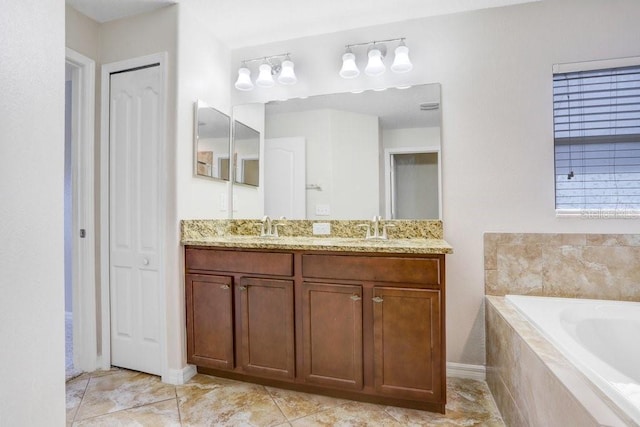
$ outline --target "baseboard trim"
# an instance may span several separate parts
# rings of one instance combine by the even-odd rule
[[[162,376],[162,382],[169,384],[176,385],[180,385],[184,384],[189,381],[192,377],[196,375],[197,371],[195,365],[187,365],[181,369],[169,369],[167,373]]]
[[[486,370],[485,366],[481,365],[475,365],[463,364],[451,362],[447,362],[447,376],[452,377],[470,379],[481,381],[486,381]]]

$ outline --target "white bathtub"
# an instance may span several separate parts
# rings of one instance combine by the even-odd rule
[[[640,426],[640,302],[629,302],[507,295],[506,299],[522,314],[575,365],[612,401]]]

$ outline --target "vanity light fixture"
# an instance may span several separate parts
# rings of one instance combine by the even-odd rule
[[[386,70],[384,59],[387,52],[386,43],[400,42],[394,51],[395,55],[391,70],[396,73],[403,73],[411,71],[413,66],[409,58],[409,50],[405,43],[405,38],[392,39],[345,45],[345,52],[342,57],[342,67],[339,73],[342,78],[349,79],[357,77],[360,73],[355,61],[356,57],[353,53],[351,48],[359,46],[368,46],[367,54],[368,60],[365,70],[366,74],[374,77],[382,75]]]
[[[259,74],[255,82],[258,87],[267,88],[273,87],[275,83],[273,76],[278,75],[277,79],[279,83],[286,85],[296,84],[297,80],[294,70],[294,64],[290,58],[289,53],[280,54],[264,57],[249,59],[241,61],[241,66],[238,71],[238,77],[235,83],[235,88],[242,91],[250,91],[255,87],[251,79],[251,72],[247,64],[253,62],[261,61],[259,68]],[[279,58],[285,58],[281,62]]]

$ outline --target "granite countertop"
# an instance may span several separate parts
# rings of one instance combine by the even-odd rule
[[[363,229],[357,226],[367,220],[338,220],[322,221],[300,220],[277,220],[273,222],[280,224],[278,237],[259,237],[261,221],[253,219],[240,219],[236,220],[181,220],[181,241],[183,245],[230,248],[285,250],[305,250],[350,252],[436,254],[453,254],[453,248],[443,239],[442,224],[440,220],[388,220],[382,222],[393,225],[389,230],[389,239],[365,239]],[[331,235],[312,235],[313,222],[331,223]]]
[[[441,239],[408,238],[400,239],[390,239],[384,240],[376,239],[329,237],[292,237],[288,236],[280,237],[238,236],[210,236],[193,239],[185,239],[181,242],[185,245],[230,248],[302,250],[313,250],[347,252],[401,253],[430,254],[449,254],[453,252],[452,247],[445,241]]]

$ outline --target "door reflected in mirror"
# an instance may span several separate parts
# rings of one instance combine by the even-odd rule
[[[260,134],[258,131],[237,120],[234,121],[233,143],[235,172],[234,177],[234,182],[238,184],[242,184],[259,187],[259,174]]]
[[[302,210],[306,219],[361,219],[381,215],[386,218],[405,219],[433,219],[441,217],[441,108],[441,89],[439,83],[414,86],[406,89],[390,88],[386,90],[322,95],[305,98],[270,102],[265,105],[265,160],[264,164],[265,214],[276,217],[298,218]],[[303,161],[271,161],[268,159],[293,159],[294,144],[302,144]],[[305,196],[300,197],[300,188]]]
[[[202,101],[198,100],[195,104],[194,123],[195,121],[194,138],[194,175],[198,177],[203,177],[221,180],[229,180],[230,174],[230,117],[214,108],[210,107]]]

